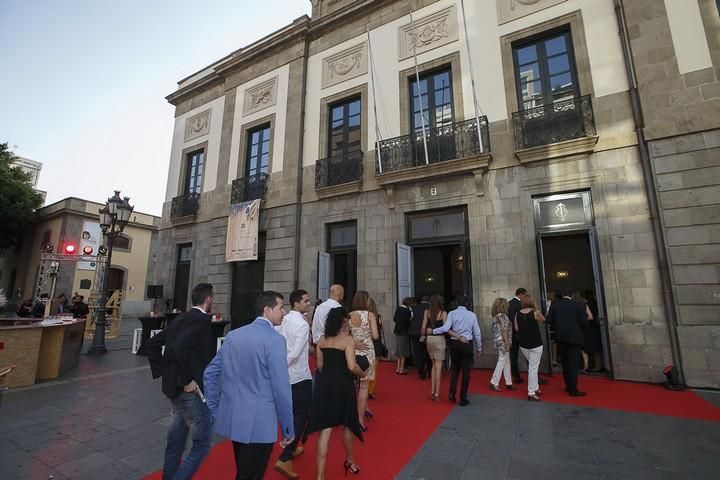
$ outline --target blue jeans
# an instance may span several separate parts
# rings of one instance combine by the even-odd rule
[[[208,409],[196,393],[190,393],[182,392],[179,396],[172,400],[172,422],[168,429],[162,480],[181,480],[190,479],[198,469],[209,451],[212,437],[212,419]],[[188,432],[192,437],[192,448],[181,464],[182,454],[185,448]]]

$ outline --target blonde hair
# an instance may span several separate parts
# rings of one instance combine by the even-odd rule
[[[500,313],[508,314],[508,304],[507,299],[501,297],[494,299],[491,309],[491,315],[494,316]]]

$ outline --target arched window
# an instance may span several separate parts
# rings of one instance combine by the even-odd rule
[[[131,237],[123,234],[116,237],[113,242],[113,249],[119,251],[125,251],[129,252],[131,249],[131,243],[132,245]]]

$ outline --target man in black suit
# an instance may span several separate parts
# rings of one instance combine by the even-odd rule
[[[524,288],[517,288],[513,299],[508,302],[508,316],[513,326],[513,332],[510,353],[511,371],[513,383],[518,384],[523,383],[523,379],[520,376],[518,364],[519,346],[519,336],[517,330],[515,330],[515,318],[518,312],[521,308],[522,299],[527,294],[527,290]]]
[[[423,380],[429,377],[430,374],[431,364],[426,346],[421,340],[424,336],[424,332],[421,332],[422,321],[424,316],[425,311],[429,308],[429,303],[430,299],[427,295],[423,295],[419,303],[412,309],[412,319],[408,331],[408,335],[410,339],[413,360],[418,371],[419,378]]]
[[[203,395],[203,375],[206,367],[214,357],[216,349],[216,341],[212,332],[210,315],[213,305],[213,286],[202,282],[194,287],[191,294],[193,308],[175,318],[171,324],[146,342],[145,347],[151,368],[153,379],[162,376],[162,391],[170,399],[172,407],[172,419],[168,431],[163,470],[163,479],[190,479],[200,466],[210,448],[212,433],[212,419]],[[192,447],[185,459],[181,461],[188,434],[192,436]]]
[[[573,291],[569,289],[563,291],[563,297],[552,302],[545,321],[554,327],[554,338],[558,345],[558,352],[562,363],[563,375],[566,386],[566,390],[570,396],[579,397],[587,394],[578,390],[577,385],[578,372],[582,365],[581,354],[584,343],[584,329],[588,328],[588,319],[585,311],[585,307],[573,301],[571,297]]]

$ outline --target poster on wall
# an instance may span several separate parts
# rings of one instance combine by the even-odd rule
[[[92,254],[96,255],[102,240],[102,235],[99,223],[90,221],[84,221],[80,239],[79,242],[79,252],[83,252],[85,247],[88,246],[92,247]],[[95,262],[78,262],[77,267],[80,270],[95,270],[96,266]]]
[[[242,261],[257,260],[258,256],[258,244],[259,226],[260,200],[258,199],[253,201],[234,204],[230,205],[226,244],[226,262],[235,262]]]

